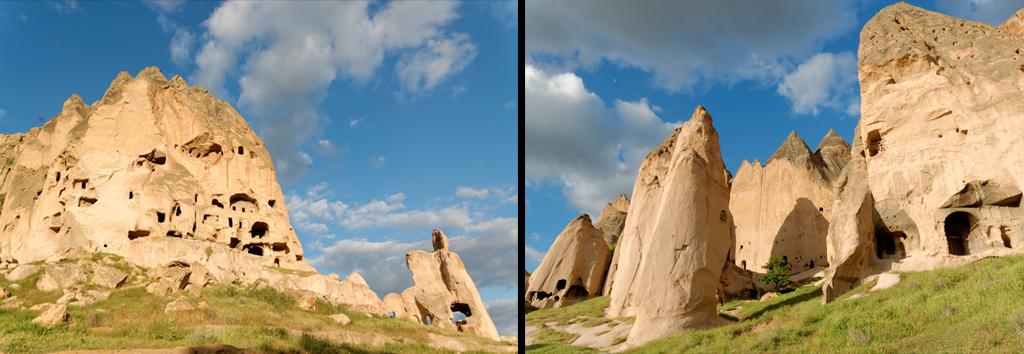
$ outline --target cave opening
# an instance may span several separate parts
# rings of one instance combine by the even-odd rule
[[[251,238],[263,238],[267,233],[270,227],[264,222],[256,222],[251,226],[250,232]]]
[[[876,257],[879,259],[901,259],[906,256],[906,252],[904,244],[906,237],[905,233],[901,231],[896,231],[890,232],[884,229],[875,231],[875,245]]]
[[[263,248],[257,245],[248,245],[244,247],[243,248],[250,254],[252,254],[258,256],[263,256]]]
[[[947,216],[944,222],[944,227],[949,253],[952,255],[970,255],[967,243],[969,234],[976,226],[977,222],[977,218],[969,213],[962,211],[958,211],[952,213]]]
[[[881,133],[877,130],[872,130],[867,135],[867,149],[870,158],[876,156],[881,149],[882,141]]]

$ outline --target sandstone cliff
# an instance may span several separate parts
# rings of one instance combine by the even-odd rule
[[[827,265],[825,237],[827,232],[832,201],[836,198],[833,182],[849,159],[849,145],[831,129],[813,153],[805,142],[793,131],[763,167],[757,160],[752,164],[744,161],[732,182],[730,193],[730,209],[735,219],[735,231],[736,239],[733,250],[734,263],[744,269],[762,273],[766,271],[763,267],[773,255],[786,258],[791,265],[793,273],[799,273],[815,267]]]
[[[61,112],[47,123],[24,134],[0,135],[0,242],[0,261],[21,264],[44,260],[49,263],[99,252],[121,255],[127,261],[150,269],[202,267],[214,281],[226,283],[265,284],[288,292],[311,292],[331,302],[343,303],[366,313],[383,313],[380,299],[356,273],[344,281],[314,272],[303,257],[303,250],[292,228],[271,159],[261,140],[238,112],[200,87],[191,87],[178,75],[168,81],[157,68],[146,68],[134,77],[120,72],[101,99],[88,105],[76,94],[65,101]]]
[[[874,201],[870,242],[858,242],[868,256],[849,258],[857,263],[866,258],[866,263],[849,269],[867,267],[844,279],[855,284],[865,275],[886,270],[924,270],[967,262],[981,257],[1020,252],[1024,224],[1020,207],[1024,146],[1024,121],[1016,117],[1024,108],[1024,58],[1021,54],[1020,11],[999,27],[959,19],[900,3],[886,7],[867,22],[861,32],[858,63],[862,110],[852,153],[865,160],[863,182],[847,182],[847,186],[864,183]],[[861,238],[851,225],[846,232],[829,235],[830,245],[852,244],[850,238]],[[837,253],[832,271],[841,277],[844,256]],[[847,287],[838,285],[826,290],[826,300],[841,294]]]
[[[728,211],[729,197],[727,173],[722,162],[717,133],[712,125],[711,117],[703,107],[697,107],[689,121],[677,129],[645,158],[638,172],[624,228],[615,252],[618,267],[610,286],[611,303],[607,310],[607,316],[635,316],[635,321],[627,340],[628,345],[634,345],[687,329],[697,328],[717,323],[716,298],[721,273],[729,248],[732,219]]]
[[[532,273],[532,281],[527,288],[526,299],[535,307],[542,308],[559,307],[572,304],[601,294],[606,272],[610,261],[610,252],[604,239],[607,235],[593,226],[587,214],[582,214],[567,225],[565,229],[558,235],[536,270]]]

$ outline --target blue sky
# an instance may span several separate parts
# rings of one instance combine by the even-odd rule
[[[876,12],[893,2],[872,0],[758,2],[754,1],[674,2],[614,3],[616,2],[528,1],[525,15],[527,54],[526,105],[526,251],[525,268],[533,272],[558,233],[577,215],[584,212],[596,217],[605,204],[621,192],[629,196],[640,160],[653,147],[660,143],[675,126],[688,119],[697,104],[704,105],[713,117],[727,168],[734,173],[743,160],[765,162],[791,131],[796,131],[813,150],[831,127],[850,142],[859,114],[859,87],[856,77],[856,57],[860,29]],[[914,5],[958,17],[998,24],[1024,6],[1024,1],[976,0],[908,1]]]
[[[200,84],[235,106],[264,138],[275,161],[292,220],[312,264],[322,272],[342,275],[359,270],[380,296],[412,285],[403,260],[405,251],[428,248],[431,229],[439,226],[450,236],[452,248],[462,256],[502,334],[515,333],[517,174],[517,32],[515,3],[506,1],[449,2],[372,2],[244,3],[153,1],[148,2],[34,1],[0,3],[0,133],[23,132],[52,118],[69,95],[76,92],[89,103],[99,98],[120,70],[135,74],[148,65],[160,67],[166,76],[181,75],[192,85]]]

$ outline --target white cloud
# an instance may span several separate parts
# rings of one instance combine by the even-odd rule
[[[494,1],[490,2],[492,6],[491,9],[492,15],[507,27],[516,27],[518,24],[518,1],[512,0],[507,0],[505,1]]]
[[[455,2],[439,1],[411,2],[389,2],[376,9],[371,9],[368,1],[304,2],[239,1],[222,3],[202,25],[207,29],[195,59],[197,69],[190,79],[222,97],[228,97],[226,80],[240,70],[238,103],[251,111],[278,168],[285,180],[297,177],[305,171],[296,148],[318,132],[325,120],[317,112],[330,84],[340,79],[360,84],[367,82],[388,56],[402,59],[394,67],[401,81],[411,91],[429,90],[448,77],[457,73],[471,61],[475,48],[466,35],[446,32],[445,27],[457,17]]]
[[[525,253],[525,259],[528,261],[535,262],[539,263],[544,258],[544,253],[541,252],[529,246],[526,246]]]
[[[808,114],[817,115],[824,109],[828,109],[854,116],[859,115],[859,94],[857,76],[856,58],[852,52],[831,53],[823,52],[813,56],[795,70],[784,77],[782,81],[777,87],[777,91],[791,103],[793,111],[799,114]]]
[[[732,83],[745,80],[773,82],[783,75],[794,59],[798,61],[814,52],[826,41],[848,33],[856,27],[856,0],[821,1],[817,0],[746,1],[740,0],[700,1],[645,1],[642,7],[631,1],[600,0],[590,1],[556,1],[536,0],[526,5],[526,30],[528,63],[548,69],[557,68],[568,70],[576,67],[593,68],[605,61],[621,67],[636,68],[650,73],[654,85],[670,91],[698,89],[717,83]]]
[[[83,11],[77,0],[59,0],[57,1],[52,1],[48,2],[48,5],[59,13],[64,14],[68,14],[75,13]]]
[[[372,158],[371,157],[370,163],[371,167],[378,169],[383,167],[386,164],[387,160],[384,156],[377,156]]]
[[[2,121],[5,117],[7,113],[7,110],[3,109],[0,109],[0,121]]]
[[[404,59],[397,64],[396,71],[406,89],[412,92],[417,92],[434,88],[442,79],[460,71],[476,57],[476,47],[470,42],[467,35],[460,33],[456,33],[449,39],[443,39],[429,40],[426,45],[426,50],[418,52]]]
[[[518,302],[514,299],[498,299],[487,304],[487,312],[491,317],[500,334],[504,336],[515,336],[518,332]]]
[[[984,22],[994,25],[998,25],[1004,22],[1017,11],[1024,7],[1024,0],[936,0],[935,4],[939,12],[955,17]]]
[[[526,170],[528,182],[553,181],[559,185],[571,205],[586,212],[595,213],[618,194],[630,193],[639,164],[648,151],[668,136],[675,124],[662,121],[645,98],[634,102],[616,101],[613,108],[607,108],[599,96],[587,90],[581,78],[571,73],[551,75],[528,64],[525,75],[526,107]]]
[[[514,188],[477,188],[462,186],[456,187],[455,196],[457,197],[467,199],[473,198],[478,199],[483,199],[491,197],[496,198],[501,203],[510,203],[515,204],[518,200],[518,196]]]
[[[161,13],[168,13],[175,12],[181,9],[185,5],[185,0],[144,0],[142,3],[154,10]]]
[[[352,128],[354,128],[360,125],[364,120],[365,119],[359,118],[353,118],[349,120],[349,126]]]
[[[462,187],[461,186],[456,188],[456,196],[466,198],[485,198],[490,195],[490,190],[486,188],[482,188]]]
[[[174,35],[171,40],[170,47],[171,61],[176,65],[181,66],[185,66],[189,63],[191,51],[191,48],[194,42],[194,35],[190,32],[180,28],[175,30]]]
[[[468,210],[463,206],[456,205],[430,210],[407,209],[404,203],[405,195],[397,192],[384,200],[373,200],[365,204],[354,207],[347,213],[341,224],[349,229],[355,230],[368,228],[393,227],[405,230],[430,228],[439,227],[443,229],[450,228],[466,228],[471,222]]]

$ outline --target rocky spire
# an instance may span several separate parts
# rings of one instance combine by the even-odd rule
[[[435,228],[432,232],[432,243],[434,251],[443,250],[448,250],[448,239],[446,235],[439,229]]]
[[[413,286],[401,292],[402,306],[397,306],[394,295],[384,296],[392,299],[388,308],[399,317],[412,318],[423,324],[465,332],[495,340],[501,339],[475,285],[459,255],[447,249],[447,239],[442,231],[435,229],[432,234],[434,252],[414,251],[406,253],[406,262],[413,279]],[[455,312],[460,312],[465,316],[464,320],[456,321]]]
[[[831,128],[819,143],[815,154],[824,164],[825,170],[827,177],[830,181],[835,180],[850,159],[850,145]]]
[[[538,267],[531,275],[531,281],[526,293],[526,300],[536,307],[543,308],[559,307],[572,304],[601,294],[603,284],[611,255],[608,246],[605,242],[603,232],[592,225],[590,217],[586,214],[581,214],[567,225],[554,241]]]
[[[603,232],[605,241],[609,247],[613,247],[616,243],[624,225],[625,219],[629,206],[629,199],[623,194],[622,193],[606,205],[605,209],[601,212],[594,226]]]
[[[716,130],[706,109],[698,106],[689,120],[646,157],[638,172],[624,226],[614,257],[617,268],[613,277],[609,277],[611,303],[607,311],[608,316],[635,316],[635,322],[626,341],[630,346],[684,330],[706,326],[717,322],[716,295],[719,279],[730,245],[731,219],[728,212],[729,193]]]

